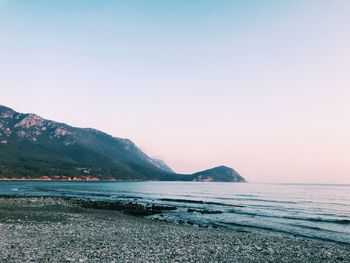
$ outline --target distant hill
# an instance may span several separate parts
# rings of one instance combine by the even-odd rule
[[[245,179],[233,169],[225,166],[221,166],[199,172],[195,173],[190,176],[192,176],[194,181],[217,182],[241,182],[245,181]]]
[[[19,113],[10,108],[0,105],[0,178],[12,179],[17,178],[34,178],[64,180],[170,180],[200,181],[220,181],[239,182],[244,180],[240,175],[230,168],[222,166],[191,175],[176,174],[165,162],[150,157],[140,150],[133,142],[128,139],[117,138],[95,129],[73,127],[66,124],[44,119],[35,114],[25,114]]]

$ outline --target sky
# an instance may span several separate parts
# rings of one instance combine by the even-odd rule
[[[33,112],[43,117],[79,127],[93,127],[117,137],[129,138],[150,156],[163,159],[178,173],[190,173],[219,165],[231,166],[250,182],[331,183],[350,183],[350,0],[243,1],[209,0],[110,1],[104,0],[47,1],[41,0],[0,0],[0,103],[21,112]]]

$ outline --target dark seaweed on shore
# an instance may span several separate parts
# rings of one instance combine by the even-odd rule
[[[124,213],[137,216],[144,216],[158,214],[162,213],[163,211],[176,210],[177,208],[173,206],[156,205],[154,204],[150,205],[146,205],[133,202],[128,202],[112,201],[114,202],[104,201],[85,200],[77,199],[71,199],[70,202],[81,207],[86,208],[112,210],[124,212]]]

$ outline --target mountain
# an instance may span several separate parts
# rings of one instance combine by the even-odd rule
[[[0,178],[32,178],[68,180],[169,180],[202,181],[206,180],[215,181],[245,181],[242,177],[233,170],[227,167],[219,167],[191,175],[176,174],[166,163],[161,160],[151,158],[143,152],[129,139],[117,138],[95,129],[73,127],[66,124],[44,119],[35,114],[25,114],[19,113],[10,108],[0,105]]]
[[[195,177],[191,180],[195,181],[210,182],[216,181],[214,182],[244,182],[245,180],[244,178],[233,169],[225,166],[218,166],[218,167],[195,173],[190,176]]]

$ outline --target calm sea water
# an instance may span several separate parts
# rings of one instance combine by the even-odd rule
[[[256,232],[283,235],[293,235],[345,243],[350,245],[350,185],[273,184],[230,183],[163,182],[56,182],[23,181],[1,181],[0,186],[0,195],[65,196],[99,200],[110,200],[135,201],[139,203],[152,203],[178,206],[176,211],[168,211],[161,215],[152,216],[160,219],[178,222],[186,222],[213,227],[224,227],[239,231]],[[221,214],[203,214],[199,212],[190,212],[187,209],[221,211]]]

